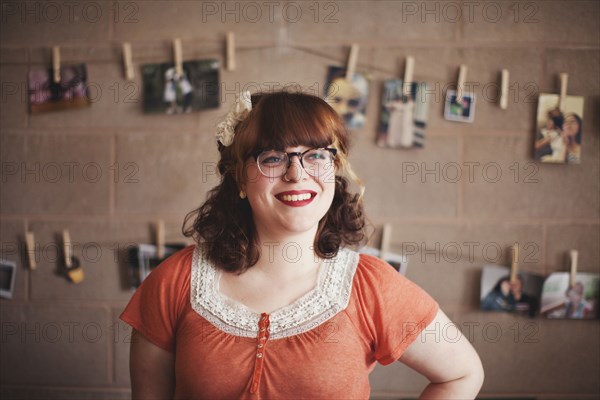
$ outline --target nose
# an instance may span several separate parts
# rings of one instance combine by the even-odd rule
[[[300,156],[294,153],[290,158],[288,167],[283,177],[283,179],[289,182],[294,181],[299,181],[303,179],[303,174],[306,173],[303,168],[301,163]]]

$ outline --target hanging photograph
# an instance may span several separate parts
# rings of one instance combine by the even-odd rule
[[[581,163],[581,148],[583,128],[582,124],[584,101],[583,97],[577,96],[567,96],[564,103],[565,109],[559,110],[560,96],[556,94],[541,94],[538,103],[536,137],[534,147],[534,158],[544,163],[577,164]]]
[[[146,244],[139,244],[129,248],[127,257],[129,281],[131,288],[137,288],[152,271],[155,268],[169,256],[186,247],[186,244],[168,244],[164,246],[164,256],[159,259],[156,245]]]
[[[362,128],[365,122],[366,108],[368,97],[368,82],[365,76],[359,73],[354,73],[351,81],[346,79],[346,69],[342,67],[330,66],[328,72],[325,89],[325,100],[342,118],[347,129],[355,129]]]
[[[512,312],[527,315],[532,317],[538,312],[544,280],[542,276],[537,274],[526,272],[518,272],[512,282],[510,278],[511,269],[500,265],[485,265],[482,272],[480,296],[480,306],[483,311],[497,311]]]
[[[0,259],[0,298],[12,299],[14,291],[15,283],[15,279],[17,268],[15,262],[6,260]]]
[[[179,76],[174,65],[170,63],[154,64],[146,64],[141,67],[143,83],[143,107],[144,113],[157,114],[184,114],[206,109],[219,107],[219,62],[215,60],[196,60],[183,62],[183,73]]]
[[[377,144],[382,147],[403,148],[420,148],[424,147],[424,142],[427,113],[427,104],[426,100],[427,84],[423,82],[420,83],[416,82],[410,84],[410,89],[406,95],[404,93],[404,85],[403,80],[393,79],[384,82],[382,98],[382,106],[377,139]]]
[[[87,92],[87,72],[85,63],[76,65],[66,65],[60,67],[60,82],[54,82],[52,68],[38,69],[31,70],[28,75],[28,89],[30,112],[34,114],[60,110],[81,108],[90,106],[90,103]]]
[[[475,97],[474,93],[468,92],[464,92],[462,97],[459,101],[457,98],[456,91],[452,90],[448,90],[446,96],[445,109],[444,118],[450,121],[471,123],[474,121],[475,109]]]
[[[549,318],[580,319],[595,319],[600,317],[599,312],[599,305],[600,277],[598,274],[584,273],[576,273],[573,284],[570,283],[570,274],[567,272],[560,273],[553,273],[545,280],[543,288],[541,306],[541,314]]]

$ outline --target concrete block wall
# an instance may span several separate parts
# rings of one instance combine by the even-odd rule
[[[600,115],[599,3],[595,1],[345,1],[315,2],[77,1],[73,2],[3,1],[0,43],[1,118],[0,153],[3,169],[0,198],[1,257],[19,263],[14,300],[1,300],[0,394],[5,398],[113,399],[129,397],[128,354],[129,328],[117,320],[130,295],[121,256],[130,243],[152,241],[151,224],[159,218],[166,221],[167,240],[180,241],[183,216],[203,201],[206,192],[219,181],[211,172],[215,161],[214,128],[241,88],[269,90],[294,83],[322,95],[328,66],[345,64],[350,43],[360,43],[359,70],[369,74],[371,91],[365,128],[353,132],[352,164],[365,183],[367,211],[375,226],[390,221],[394,230],[392,250],[411,252],[408,276],[432,294],[473,343],[482,357],[487,375],[481,396],[593,399],[600,396],[600,327],[597,321],[556,321],[478,312],[479,280],[483,264],[508,264],[508,247],[517,240],[524,245],[521,263],[525,270],[542,274],[565,270],[568,249],[580,249],[580,271],[600,273]],[[171,61],[170,39],[182,37],[184,59],[216,58],[224,63],[224,34],[231,30],[237,35],[237,71],[221,70],[221,108],[180,116],[142,114],[140,64]],[[374,146],[382,80],[401,76],[406,55],[416,57],[415,77],[432,85],[426,144],[424,150],[396,151]],[[569,94],[585,97],[583,164],[560,166],[531,163],[537,94],[558,92],[558,73],[569,72]],[[29,69],[50,66],[51,45],[61,45],[63,64],[86,62],[94,100],[91,108],[37,115],[28,114],[26,77]],[[460,63],[469,65],[468,81],[475,85],[478,99],[474,124],[451,123],[443,119],[444,90],[455,82]],[[415,397],[426,382],[400,364],[376,369],[372,375],[373,398]],[[57,273],[58,234],[68,227],[78,256],[83,260],[86,280],[74,286]],[[501,68],[511,70],[511,102],[504,112],[493,99]],[[136,77],[132,85],[124,80],[119,46],[125,41],[132,42]],[[39,267],[30,272],[22,253],[24,231],[35,232]],[[457,165],[462,177],[454,180]]]

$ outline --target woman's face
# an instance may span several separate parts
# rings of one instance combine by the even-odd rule
[[[572,115],[568,115],[565,119],[563,123],[563,132],[564,132],[566,136],[573,136],[573,137],[578,133],[579,129],[579,124],[575,117]]]
[[[335,167],[317,176],[312,176],[301,166],[299,157],[293,156],[289,167],[285,175],[277,178],[272,178],[262,175],[258,168],[255,159],[248,159],[246,163],[246,181],[243,187],[245,191],[253,213],[253,218],[259,235],[264,234],[270,239],[299,234],[311,231],[315,234],[319,222],[328,211],[332,203],[335,190]],[[303,152],[309,148],[305,146],[287,147],[285,152]]]

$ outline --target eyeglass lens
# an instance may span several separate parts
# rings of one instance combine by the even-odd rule
[[[261,153],[257,158],[258,166],[261,173],[266,176],[274,178],[279,177],[285,174],[289,165],[291,162],[290,157],[299,156],[301,164],[306,171],[312,176],[321,176],[329,170],[333,163],[334,156],[328,149],[311,149],[303,153],[289,153],[272,150]]]

